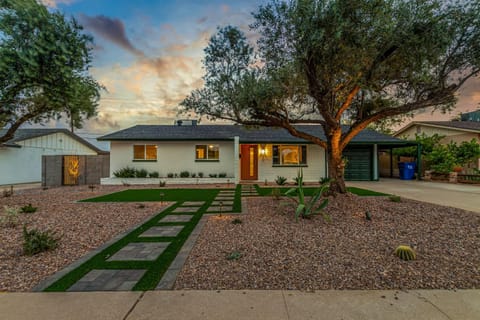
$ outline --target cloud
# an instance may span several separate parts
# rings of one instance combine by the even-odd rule
[[[112,18],[102,15],[92,17],[82,14],[81,13],[80,19],[85,28],[90,30],[104,38],[119,46],[135,55],[140,56],[144,56],[143,52],[135,47],[128,38],[126,34],[125,27],[124,23],[118,19]]]
[[[70,4],[74,2],[74,0],[40,0],[40,4],[41,3],[46,6],[52,8],[57,8],[58,4]]]

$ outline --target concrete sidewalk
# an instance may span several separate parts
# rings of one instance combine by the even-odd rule
[[[264,291],[241,290],[237,291],[169,291],[123,292],[57,293],[0,293],[0,318],[5,320],[30,319],[43,320],[118,319],[125,320],[170,319],[174,320],[191,319],[260,319],[264,320],[271,319],[279,320],[288,319],[354,319],[359,320],[396,319],[457,319],[468,320],[479,319],[480,311],[480,290],[467,290],[449,291],[445,290],[377,291],[340,291],[330,290],[311,293],[296,291]]]
[[[457,184],[434,182],[381,178],[380,181],[369,181],[347,182],[347,186],[357,187],[385,193],[397,195],[403,197],[420,201],[463,209],[480,213],[480,185]]]

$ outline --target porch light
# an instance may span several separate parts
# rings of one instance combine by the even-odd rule
[[[265,144],[261,144],[260,147],[259,153],[262,159],[265,159],[267,155],[267,151],[266,146]]]

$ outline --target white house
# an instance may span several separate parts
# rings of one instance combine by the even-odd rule
[[[66,129],[20,129],[16,131],[14,138],[0,145],[0,185],[41,182],[42,170],[42,156],[47,155],[96,155],[104,152]],[[0,135],[4,134],[6,130],[0,130]]]
[[[167,177],[185,171],[206,177],[213,176],[226,176],[236,183],[243,181],[273,181],[280,175],[290,180],[295,177],[299,168],[303,168],[304,180],[308,182],[318,182],[320,178],[327,176],[327,157],[324,149],[307,141],[291,136],[286,130],[278,128],[251,128],[238,125],[196,125],[195,121],[189,125],[180,122],[175,125],[139,125],[97,138],[102,141],[110,141],[110,177],[114,178],[114,172],[127,167],[131,167],[159,173],[160,177]],[[368,130],[364,130],[354,138],[343,154],[349,159],[345,174],[347,180],[378,180],[378,162],[377,155],[379,148],[404,145],[409,142]],[[320,125],[304,125],[301,129],[324,139],[326,138]],[[103,183],[113,183],[115,179],[105,179]]]

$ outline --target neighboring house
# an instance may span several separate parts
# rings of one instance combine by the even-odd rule
[[[26,183],[33,183],[42,181],[42,156],[47,155],[96,155],[106,153],[66,129],[20,129],[16,131],[14,138],[0,145],[0,185]],[[0,135],[4,135],[6,130],[0,130]]]
[[[441,140],[441,143],[447,144],[451,142],[459,143],[466,141],[468,142],[475,138],[480,144],[480,121],[463,121],[428,121],[412,122],[394,134],[395,137],[414,140],[416,134],[423,134],[430,136],[437,134],[446,137]],[[477,119],[477,111],[462,115],[462,119]],[[477,168],[480,167],[480,158],[477,162]]]
[[[211,174],[224,173],[235,182],[244,181],[274,181],[278,175],[290,180],[297,175],[298,168],[303,168],[305,181],[318,182],[320,178],[327,176],[327,157],[324,149],[307,141],[291,136],[286,130],[278,128],[253,128],[236,125],[198,125],[194,122],[189,125],[180,123],[176,125],[139,125],[103,136],[99,140],[110,141],[110,174],[112,178],[114,172],[126,166],[159,172],[161,177],[166,177],[170,173],[178,173],[185,171],[197,173],[201,172],[207,177]],[[409,142],[368,130],[364,130],[353,139],[344,153],[348,160],[345,176],[347,180],[378,180],[378,149],[403,146]],[[325,139],[323,129],[318,125],[303,125],[301,130]]]

